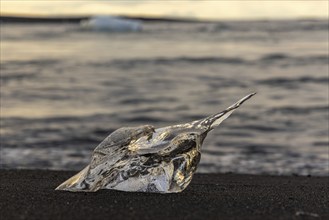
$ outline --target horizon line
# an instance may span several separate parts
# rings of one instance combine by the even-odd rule
[[[89,14],[85,13],[77,14],[48,14],[16,13],[4,13],[0,13],[0,18],[6,17],[11,18],[44,19],[57,19],[84,18],[88,18],[96,16],[111,16],[135,19],[150,20],[160,20],[190,22],[210,22],[233,21],[270,21],[275,20],[273,21],[288,20],[325,20],[329,19],[325,16],[310,17],[310,16],[300,17],[290,18],[292,17],[286,18],[285,17],[279,18],[233,18],[209,19],[200,18],[194,17],[170,16],[160,16],[162,15],[157,16],[153,15],[137,14],[133,15],[123,14],[114,14],[106,13],[95,14],[91,13]]]

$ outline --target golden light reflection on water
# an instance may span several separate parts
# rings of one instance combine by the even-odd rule
[[[37,105],[39,106],[35,106],[13,107],[8,107],[10,108],[2,107],[1,110],[1,117],[5,118],[6,117],[14,117],[35,118],[59,117],[63,116],[68,117],[75,117],[92,115],[97,114],[108,114],[109,110],[104,109],[86,108],[68,108],[47,106]]]

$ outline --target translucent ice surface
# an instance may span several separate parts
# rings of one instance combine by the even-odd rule
[[[145,125],[137,127],[127,127],[121,128],[113,132],[98,145],[94,151],[89,165],[77,174],[66,181],[56,188],[56,190],[79,191],[96,191],[100,189],[112,189],[124,191],[132,191],[162,193],[175,193],[180,192],[188,186],[196,170],[201,157],[201,146],[209,131],[215,128],[245,101],[252,97],[256,93],[251,93],[223,111],[200,120],[156,129],[150,125]]]

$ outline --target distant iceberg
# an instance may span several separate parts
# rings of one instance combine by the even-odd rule
[[[86,30],[99,31],[120,32],[130,32],[141,31],[142,29],[142,22],[140,21],[135,20],[127,19],[111,16],[94,16],[87,20],[81,21],[80,25],[82,29]]]

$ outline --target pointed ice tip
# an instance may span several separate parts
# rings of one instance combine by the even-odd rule
[[[249,99],[257,93],[255,91],[254,93],[250,93],[250,94],[244,97],[229,107],[224,111],[229,111],[233,110],[237,108],[247,100]]]
[[[249,99],[256,94],[256,92],[252,92],[254,93],[251,93],[248,95],[244,97],[237,102],[231,106],[229,108],[235,107],[234,108],[238,107],[242,104],[247,100]]]
[[[252,92],[254,93],[251,93],[242,99],[248,99],[255,95],[256,93],[257,92]]]
[[[256,94],[256,92],[252,92],[254,93],[251,93],[245,97],[244,96],[243,101],[250,99],[250,98]]]
[[[250,94],[244,97],[237,102],[230,106],[228,108],[221,112],[210,116],[203,120],[202,120],[200,124],[209,128],[209,131],[218,126],[227,118],[238,108],[247,100],[249,99],[257,93],[255,91],[254,93],[250,93]]]

